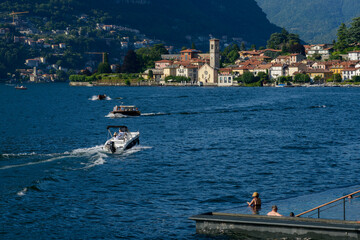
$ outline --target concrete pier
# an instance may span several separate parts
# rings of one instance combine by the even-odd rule
[[[360,223],[355,221],[348,221],[321,219],[304,218],[294,217],[275,217],[256,215],[236,214],[212,212],[193,216],[188,219],[196,220],[196,231],[198,234],[213,235],[228,235],[234,238],[244,239],[248,238],[253,239],[286,238],[295,239],[293,238],[322,239],[360,239]]]

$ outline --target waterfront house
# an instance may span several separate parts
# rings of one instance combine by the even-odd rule
[[[350,67],[348,68],[344,68],[342,72],[342,78],[344,81],[352,79],[355,76],[360,76],[360,67],[356,68],[357,67]]]
[[[321,77],[320,78],[325,80],[328,79],[332,78],[333,73],[329,70],[328,69],[324,69],[318,68],[320,69],[308,69],[306,70],[306,74],[310,76],[311,79],[313,79],[317,76]]]
[[[226,72],[219,72],[218,77],[218,86],[222,86],[227,87],[232,86],[234,83],[234,75],[230,73]]]
[[[306,65],[304,63],[298,62],[299,63],[294,63],[288,66],[288,75],[290,76],[294,76],[298,73],[300,73],[306,71],[307,69]]]
[[[190,78],[193,83],[197,81],[198,67],[190,64],[188,65],[179,65],[178,69],[177,67],[176,70],[176,76],[182,76],[188,78]]]
[[[269,73],[269,78],[272,79],[276,79],[281,76],[286,76],[286,71],[287,65],[285,64],[281,64],[282,63],[278,64],[274,64],[271,68],[270,66]]]

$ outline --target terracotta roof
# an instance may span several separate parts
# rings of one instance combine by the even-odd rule
[[[190,52],[191,53],[200,53],[201,51],[194,49],[188,49],[180,51],[182,53]]]
[[[154,62],[156,63],[171,63],[174,61],[168,60],[160,60],[158,61]]]

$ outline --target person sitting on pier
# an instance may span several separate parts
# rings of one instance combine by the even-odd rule
[[[269,216],[284,216],[280,214],[277,212],[278,209],[276,205],[272,206],[272,211],[266,214]]]
[[[251,202],[247,202],[248,205],[254,207],[260,207],[261,205],[261,199],[259,198],[259,194],[258,192],[254,192],[252,196],[253,198]]]

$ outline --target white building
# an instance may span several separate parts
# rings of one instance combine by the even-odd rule
[[[344,70],[343,68],[342,75],[342,79],[345,81],[351,79],[352,79],[352,77],[356,76],[360,76],[360,68],[345,68]]]
[[[181,76],[186,77],[191,79],[191,82],[196,82],[197,80],[198,69],[197,66],[192,65],[188,65],[184,66],[185,65],[180,65],[176,70],[176,76]]]
[[[269,75],[270,79],[277,79],[279,77],[288,75],[286,73],[286,69],[287,65],[280,64],[276,64],[272,66],[269,71]]]
[[[225,86],[223,87],[228,86],[226,87],[231,86],[233,85],[233,81],[234,77],[232,74],[219,74],[218,79],[218,86]]]
[[[348,55],[348,59],[351,61],[359,61],[360,59],[360,51],[351,51],[353,52],[349,52]]]

